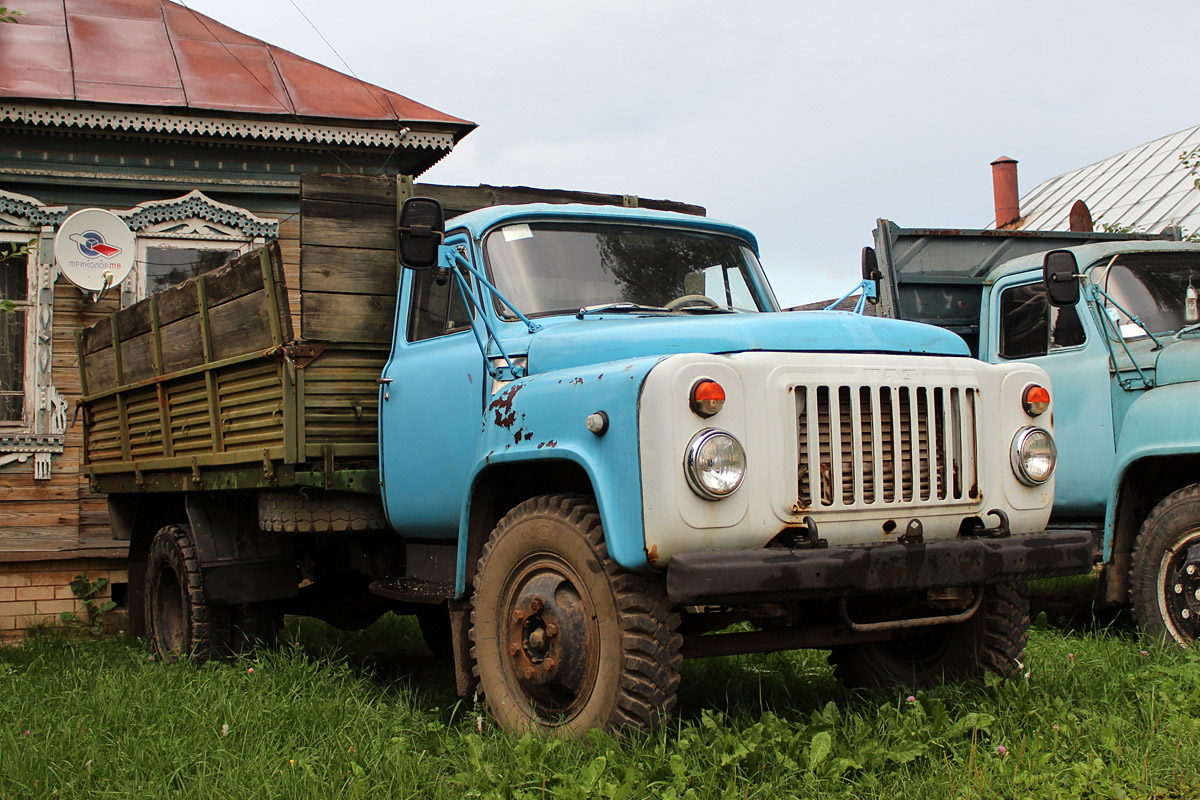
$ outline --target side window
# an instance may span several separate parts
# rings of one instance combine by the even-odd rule
[[[1044,355],[1055,350],[1079,346],[1085,341],[1082,324],[1074,307],[1054,308],[1048,303],[1043,282],[1037,282],[1007,289],[1002,293],[999,304],[1000,330],[999,354],[1002,358],[1015,359]]]
[[[4,304],[0,311],[0,426],[24,425],[26,421],[26,354],[28,346],[28,332],[31,325],[31,300],[29,292],[29,276],[31,256],[26,252],[24,241],[6,241],[0,241],[0,303]]]
[[[470,325],[471,316],[453,277],[443,273],[439,284],[439,270],[427,269],[409,273],[414,277],[407,327],[407,341],[416,342],[467,329]]]

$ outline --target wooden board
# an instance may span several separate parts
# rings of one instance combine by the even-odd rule
[[[360,343],[391,344],[395,315],[395,297],[391,295],[365,295],[304,292],[302,300],[303,331],[305,340],[336,343]]]

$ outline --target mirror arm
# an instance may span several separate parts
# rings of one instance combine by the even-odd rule
[[[1096,301],[1100,298],[1106,300],[1142,328],[1155,343],[1157,349],[1161,349],[1162,345],[1137,318],[1130,314],[1106,293],[1096,285],[1087,285],[1084,290],[1088,293],[1088,298],[1098,310],[1098,314],[1101,319],[1102,333],[1109,355],[1114,374],[1118,373],[1115,351],[1108,333],[1110,329],[1115,335],[1138,375],[1144,388],[1150,388],[1154,385],[1137,363],[1119,329],[1109,317],[1102,304]],[[1132,386],[1121,380],[1122,387],[1128,389]]]
[[[457,285],[468,305],[474,310],[478,321],[483,327],[487,334],[488,341],[494,343],[513,378],[524,377],[524,369],[514,363],[504,347],[484,310],[481,295],[473,290],[462,274],[462,270],[467,271],[491,291],[524,322],[530,333],[535,333],[542,328],[517,311],[511,304],[464,256],[453,250],[447,250],[448,259],[451,263],[449,270],[454,276]],[[502,374],[501,369],[494,366],[488,353],[488,348],[480,332],[474,319],[471,324],[471,329],[485,361],[485,366],[492,380],[501,381],[508,379]]]
[[[836,310],[838,306],[857,292],[861,292],[853,310],[855,314],[862,315],[867,301],[877,303],[876,281],[872,279],[865,279],[823,309],[829,311]]]

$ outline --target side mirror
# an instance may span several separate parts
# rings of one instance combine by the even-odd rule
[[[878,259],[876,253],[873,248],[868,246],[863,248],[861,256],[861,267],[862,277],[864,281],[874,281],[874,290],[873,297],[868,297],[868,300],[873,303],[879,303],[882,274],[878,268]]]
[[[444,231],[444,214],[441,204],[435,199],[414,197],[406,200],[402,206],[398,230],[398,251],[401,264],[408,269],[425,269],[436,265],[438,257],[438,249],[442,242]]]
[[[1079,298],[1078,265],[1073,253],[1066,250],[1055,250],[1047,253],[1044,258],[1043,267],[1043,275],[1049,303],[1055,307],[1075,306]]]

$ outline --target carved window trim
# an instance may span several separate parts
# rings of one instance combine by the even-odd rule
[[[28,292],[25,379],[26,398],[23,424],[0,426],[0,467],[34,460],[34,478],[40,481],[51,480],[51,456],[62,452],[67,421],[67,403],[52,384],[52,343],[54,283],[58,275],[53,259],[53,239],[55,227],[67,214],[66,207],[45,205],[34,198],[0,189],[0,241],[24,243],[35,239],[27,260]]]

